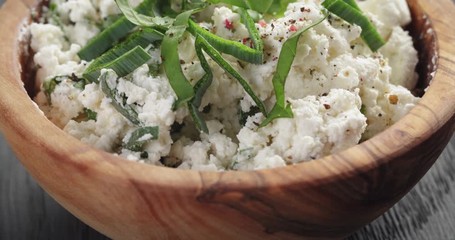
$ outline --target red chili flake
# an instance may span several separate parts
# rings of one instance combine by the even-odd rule
[[[289,30],[293,32],[297,31],[297,27],[295,25],[291,25],[289,29]]]
[[[234,25],[233,22],[232,22],[227,19],[225,19],[225,28],[229,30],[233,30],[234,29]]]
[[[259,20],[258,24],[262,27],[266,27],[267,25],[266,21],[262,19],[263,20]]]

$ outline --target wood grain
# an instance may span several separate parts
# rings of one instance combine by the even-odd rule
[[[428,173],[416,187],[391,209],[378,219],[352,235],[348,240],[455,240],[455,137],[450,143],[436,163]],[[109,239],[81,222],[65,210],[40,188],[37,184],[26,172],[7,145],[4,139],[0,135],[0,239],[31,240],[51,240],[55,239],[76,240],[104,240]]]
[[[380,215],[402,197],[427,171],[453,134],[455,118],[455,88],[453,76],[455,49],[452,45],[455,32],[446,22],[455,8],[449,0],[434,1],[419,1],[434,19],[440,48],[439,69],[430,89],[416,108],[400,122],[371,140],[344,152],[316,161],[285,168],[253,172],[205,173],[159,168],[127,162],[93,149],[66,135],[44,118],[30,101],[19,81],[20,64],[10,60],[18,57],[14,33],[0,39],[0,43],[11,48],[4,48],[0,57],[7,60],[0,64],[0,79],[2,86],[0,104],[0,127],[22,163],[49,193],[66,208],[98,230],[118,239],[208,239],[216,235],[220,239],[238,239],[240,234],[244,239],[262,239],[339,238],[351,232]],[[5,5],[8,11],[2,11],[0,18],[11,20],[0,26],[2,32],[14,32],[33,1],[24,0]]]

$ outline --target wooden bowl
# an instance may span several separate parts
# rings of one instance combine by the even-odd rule
[[[2,37],[0,41],[0,123],[1,130],[23,164],[46,191],[73,214],[102,233],[116,239],[231,239],[335,239],[344,237],[381,215],[410,190],[432,165],[453,135],[455,122],[455,29],[450,23],[454,21],[455,5],[449,0],[408,0],[414,19],[411,27],[421,56],[420,72],[422,88],[432,79],[431,86],[417,106],[399,122],[374,138],[343,152],[314,161],[278,169],[250,172],[228,172],[220,173],[177,170],[151,166],[126,161],[88,146],[71,137],[48,121],[31,100],[23,86],[27,79],[23,55],[25,48],[19,42],[20,29],[30,15],[30,7],[37,5],[35,0],[11,0],[6,3],[0,13]]]

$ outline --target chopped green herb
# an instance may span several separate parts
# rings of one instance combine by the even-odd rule
[[[74,87],[80,90],[84,90],[86,85],[90,83],[85,79],[83,78],[78,81],[74,83]]]
[[[122,115],[132,123],[136,125],[140,125],[141,124],[138,118],[138,114],[134,108],[130,105],[125,104],[124,97],[119,94],[115,87],[116,83],[118,77],[115,72],[111,70],[107,70],[101,74],[99,80],[101,88],[103,92],[107,97],[111,99],[111,105]],[[115,83],[111,82],[115,81]]]
[[[116,59],[110,62],[100,65],[94,67],[86,70],[86,71],[83,75],[86,79],[92,82],[98,82],[98,78],[102,69],[111,69],[115,71],[119,77],[123,77],[133,72],[133,71],[149,61],[152,57],[140,46],[138,46],[125,53]]]
[[[286,103],[285,90],[285,86],[286,80],[290,71],[297,52],[297,46],[301,35],[310,29],[321,23],[321,22],[327,18],[327,15],[326,15],[318,21],[314,23],[309,26],[298,31],[285,41],[281,50],[277,65],[276,72],[273,78],[273,83],[276,99],[276,103],[266,119],[261,123],[261,127],[265,126],[274,120],[278,118],[292,118],[293,116],[292,110],[290,104]]]
[[[375,27],[368,18],[368,17],[363,14],[358,6],[355,1],[351,0],[325,0],[322,4],[328,11],[336,15],[351,24],[354,24],[360,26],[362,30],[361,35],[362,38],[372,51],[375,52],[385,44],[385,42],[381,36],[377,31]]]
[[[213,46],[209,44],[207,40],[200,36],[196,36],[196,48],[202,48],[216,63],[234,78],[238,81],[243,88],[253,100],[257,106],[264,115],[267,115],[266,109],[264,104],[254,92],[248,82],[231,66]]]
[[[158,139],[159,132],[159,128],[157,127],[143,127],[136,129],[131,135],[128,141],[124,146],[124,148],[125,148],[132,151],[139,152],[143,151],[144,145],[149,141]]]
[[[57,7],[57,4],[55,2],[51,2],[49,5],[49,11],[53,12],[56,11]]]
[[[83,60],[90,61],[96,58],[105,52],[113,46],[118,41],[126,36],[134,29],[136,25],[132,23],[124,16],[115,21],[115,22],[105,29],[100,33],[90,40],[85,47],[78,52],[78,56]],[[156,0],[145,0],[136,8],[139,13],[145,14],[149,14]]]
[[[186,78],[181,67],[179,54],[178,51],[178,47],[179,43],[183,36],[188,26],[189,19],[194,11],[188,11],[178,15],[172,27],[166,32],[165,36],[161,45],[161,51],[164,69],[169,80],[170,84],[177,96],[177,100],[175,103],[175,107],[177,108],[191,100],[194,96],[194,92],[193,87],[190,83]]]
[[[250,38],[253,43],[253,48],[246,46],[242,43],[236,41],[228,40],[211,33],[197,24],[193,21],[190,21],[189,26],[189,31],[195,36],[200,36],[204,38],[207,42],[217,50],[222,53],[228,54],[233,56],[241,60],[252,63],[257,64],[263,64],[263,44],[262,40],[253,20],[246,10],[239,9],[243,21],[250,34]]]
[[[97,119],[97,114],[96,112],[91,110],[87,108],[84,108],[82,112],[80,112],[78,116],[72,119],[73,120],[79,123],[82,122],[84,122],[92,120],[96,121]]]
[[[92,120],[96,121],[97,119],[97,112],[94,111],[90,109],[86,108],[84,108],[84,112],[87,117],[88,120]]]
[[[365,105],[363,103],[361,106],[360,112],[364,115],[366,115],[367,111],[367,109]]]
[[[122,12],[129,21],[134,24],[138,26],[147,27],[158,27],[166,29],[170,27],[173,23],[174,19],[167,17],[156,16],[154,12],[150,14],[152,16],[145,15],[133,9],[130,5],[128,1],[129,0],[115,0],[115,1]],[[157,4],[156,3],[156,1],[157,0],[153,1],[153,5]]]
[[[67,78],[67,76],[57,76],[53,78],[48,80],[44,81],[43,86],[44,92],[50,102],[51,96],[51,95],[54,91],[57,85],[63,81],[63,80]]]
[[[44,81],[43,86],[44,92],[49,101],[50,101],[51,95],[55,90],[56,86],[62,82],[68,79],[72,81],[73,82],[75,87],[81,90],[83,90],[85,86],[86,82],[83,78],[78,78],[74,73],[71,75],[66,75],[56,76],[51,79]]]
[[[141,29],[134,33],[129,36],[126,40],[93,61],[85,71],[83,75],[85,78],[91,82],[97,82],[100,74],[101,69],[105,68],[116,67],[115,62],[119,60],[119,58],[128,53],[133,54],[137,54],[138,60],[131,57],[124,59],[125,63],[122,63],[123,66],[129,62],[134,62],[137,67],[136,68],[147,62],[151,58],[148,54],[143,52],[143,49],[137,49],[133,52],[130,52],[134,49],[139,47],[146,48],[153,44],[162,40],[163,36],[161,33],[153,29],[145,28],[146,29]],[[127,70],[126,75],[133,71],[128,72]],[[120,75],[119,71],[116,73]],[[141,64],[138,66],[136,65]]]

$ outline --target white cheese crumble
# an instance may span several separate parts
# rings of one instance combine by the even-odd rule
[[[129,160],[186,169],[209,171],[240,170],[254,170],[284,166],[312,160],[347,149],[377,134],[396,122],[420,100],[411,93],[417,82],[416,66],[417,56],[410,35],[401,28],[412,20],[405,0],[368,0],[357,2],[388,42],[379,52],[372,53],[360,37],[361,27],[349,24],[333,16],[305,33],[300,38],[296,57],[286,83],[286,96],[294,114],[294,118],[280,118],[263,127],[258,127],[266,117],[255,111],[255,103],[238,82],[207,56],[214,75],[213,82],[204,96],[200,108],[207,123],[209,134],[197,132],[186,106],[175,108],[176,95],[162,70],[152,75],[149,65],[145,64],[126,77],[118,78],[113,70],[102,70],[107,76],[107,85],[115,90],[123,104],[132,106],[137,115],[139,126],[132,123],[114,107],[112,98],[104,92],[98,83],[87,83],[81,88],[82,74],[90,63],[79,60],[77,53],[90,39],[101,31],[104,21],[120,13],[114,0],[78,0],[53,1],[57,7],[47,21],[30,24],[31,46],[35,52],[34,61],[38,68],[37,85],[54,84],[52,91],[44,89],[34,98],[48,118],[65,131],[84,142],[100,149],[117,154]],[[290,4],[282,18],[257,22],[256,26],[264,43],[264,63],[258,65],[241,62],[231,56],[223,56],[251,85],[254,91],[270,110],[276,100],[272,80],[283,43],[298,30],[305,28],[322,18],[320,0],[299,0]],[[249,34],[238,13],[225,6],[217,5],[200,16],[211,15],[199,25],[222,38],[250,44]],[[181,65],[185,75],[193,85],[205,74],[194,49],[195,38],[186,33],[179,46]],[[146,134],[137,139],[144,144],[139,152],[125,147],[137,129],[146,126],[158,127],[158,135]],[[148,52],[152,55],[151,65],[161,65],[160,50],[151,48]],[[136,7],[141,1],[129,1]]]

